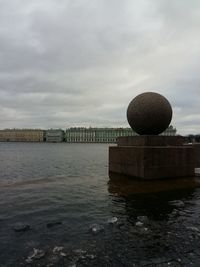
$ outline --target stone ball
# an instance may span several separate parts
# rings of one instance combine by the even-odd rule
[[[137,133],[141,135],[157,135],[161,133],[167,129],[171,121],[172,117],[172,108],[168,100],[163,96],[157,93],[153,92],[147,92],[139,95],[134,98],[130,103],[127,110],[127,119],[132,129]]]

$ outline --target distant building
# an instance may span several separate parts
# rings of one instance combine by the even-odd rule
[[[66,133],[61,129],[51,129],[46,131],[38,129],[10,129],[0,130],[0,142],[44,142],[42,141],[51,142],[61,142],[65,141],[69,143],[116,143],[117,137],[124,136],[131,136],[138,135],[130,128],[96,128],[74,127],[66,130]],[[173,126],[169,126],[161,135],[165,135],[170,136],[176,135],[176,130]]]
[[[176,128],[174,128],[171,124],[164,132],[159,135],[170,136],[175,136],[177,131]]]
[[[45,133],[45,138],[46,142],[55,142],[55,143],[59,142],[63,142],[64,140],[64,131],[60,129],[49,129],[51,130],[46,130]]]
[[[0,141],[9,142],[43,142],[44,140],[44,132],[43,130],[35,129],[6,129],[4,130],[0,130]]]
[[[66,130],[65,138],[66,142],[73,143],[114,143],[116,142],[116,138],[122,136],[131,136],[138,135],[130,128],[92,128],[78,127],[74,127]],[[177,134],[176,133],[176,129],[173,128],[173,126],[169,126],[169,128],[161,135],[168,135],[168,136]]]

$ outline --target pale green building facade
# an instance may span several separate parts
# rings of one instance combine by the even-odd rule
[[[69,143],[116,143],[116,141],[117,137],[124,136],[131,136],[138,135],[130,128],[93,128],[77,127],[67,128],[65,135],[65,141]],[[174,126],[169,126],[167,130],[166,131],[161,134],[163,135],[172,136],[176,134],[176,129],[172,127]]]

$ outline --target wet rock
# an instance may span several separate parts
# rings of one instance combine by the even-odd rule
[[[76,262],[80,259],[85,259],[85,255],[87,254],[87,251],[80,249],[75,249],[74,251],[73,249],[74,256],[73,260],[75,261],[73,262]]]
[[[50,222],[46,224],[47,228],[51,228],[55,226],[61,225],[63,223],[59,221],[54,221],[56,222]]]
[[[76,254],[83,255],[81,254],[86,254],[87,252],[87,251],[80,249],[75,249],[74,252]]]
[[[30,226],[31,225],[20,223],[16,223],[13,228],[15,230],[13,231],[19,232],[23,232],[27,231],[31,229]]]
[[[63,251],[63,247],[59,247],[57,246],[53,248],[53,253],[55,254],[59,253]]]
[[[93,254],[87,254],[86,257],[87,258],[92,260],[96,258],[95,257]]]
[[[147,223],[149,220],[147,216],[137,216],[137,220],[144,223]]]
[[[83,264],[84,267],[86,263],[86,265],[87,267],[88,261],[91,261],[95,259],[96,257],[96,256],[90,253],[88,253],[88,251],[80,249],[75,249],[77,250],[73,250],[74,256],[73,254],[72,262],[77,263],[75,264],[79,263]]]
[[[97,234],[104,231],[104,229],[105,231],[104,226],[98,224],[94,224],[90,226],[90,230],[93,234]]]
[[[28,257],[26,260],[27,263],[30,263],[34,261],[35,260],[41,259],[41,258],[45,256],[45,252],[42,250],[38,250],[40,249],[33,248],[33,253],[29,256]]]
[[[139,221],[135,223],[135,226],[141,227],[145,224],[144,223]]]
[[[58,247],[60,246],[57,246],[53,248],[53,254],[58,255],[60,255],[62,257],[67,257],[67,254],[64,252],[63,251],[64,248],[62,246]]]
[[[67,254],[63,252],[60,252],[60,256],[65,257],[67,256]]]
[[[137,230],[135,227],[134,231],[132,231],[133,234],[139,236],[143,236],[144,238],[144,235],[149,234],[147,235],[151,234],[151,231],[146,227],[141,226],[137,226]]]
[[[107,222],[109,223],[107,224],[113,224],[117,223],[118,219],[117,217],[111,217],[113,218],[109,218]]]

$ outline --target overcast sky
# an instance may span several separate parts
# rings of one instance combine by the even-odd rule
[[[200,133],[200,0],[194,0],[30,0],[0,0],[0,129],[9,128],[65,128],[73,126],[128,126],[126,118],[126,110],[129,103],[137,94],[148,91],[153,91],[163,94],[171,103],[173,110],[172,124],[177,128],[179,134]]]

